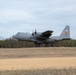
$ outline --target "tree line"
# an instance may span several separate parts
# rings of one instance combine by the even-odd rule
[[[23,41],[19,41],[10,39],[6,40],[1,40],[0,43],[0,48],[19,48],[32,47],[37,47],[37,45],[36,45],[32,42]],[[39,46],[42,47],[76,47],[76,40],[63,40],[61,41],[49,44],[45,44],[47,45],[44,44]]]

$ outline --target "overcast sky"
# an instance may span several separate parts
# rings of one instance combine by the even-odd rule
[[[71,29],[71,38],[72,38],[76,39],[76,0],[0,0],[0,35],[4,37],[9,37],[17,33],[18,32],[33,32],[35,29],[40,32],[43,31],[48,30],[52,30],[54,31],[53,35],[55,36],[56,35],[60,35],[60,34],[66,25],[69,25]]]

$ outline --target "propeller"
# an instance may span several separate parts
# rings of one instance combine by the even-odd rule
[[[37,30],[35,28],[35,36],[37,34]]]
[[[33,36],[37,34],[36,28],[34,32],[32,32],[32,34]]]

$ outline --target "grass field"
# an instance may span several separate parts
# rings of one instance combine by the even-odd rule
[[[76,48],[74,47],[40,47],[42,48],[38,47],[40,48],[36,47],[38,48],[1,48],[0,51],[0,75],[76,75]]]
[[[76,75],[76,68],[69,68],[67,69],[47,69],[33,70],[18,70],[4,71],[0,71],[0,75]]]
[[[35,69],[33,70],[38,69],[54,68],[59,68],[57,69],[61,68],[65,68],[66,66],[66,68],[71,67],[76,68],[76,57],[55,57],[53,58],[23,58],[9,59],[1,59],[0,62],[0,70],[30,70]]]
[[[0,59],[4,59],[3,58],[5,59],[6,58],[25,58],[38,57],[76,57],[76,47],[40,47],[42,48],[38,47],[40,48],[1,48],[0,51]]]

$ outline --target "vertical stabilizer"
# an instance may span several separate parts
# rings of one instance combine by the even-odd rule
[[[70,39],[70,27],[67,25],[62,32],[60,36],[61,38],[66,39]]]

